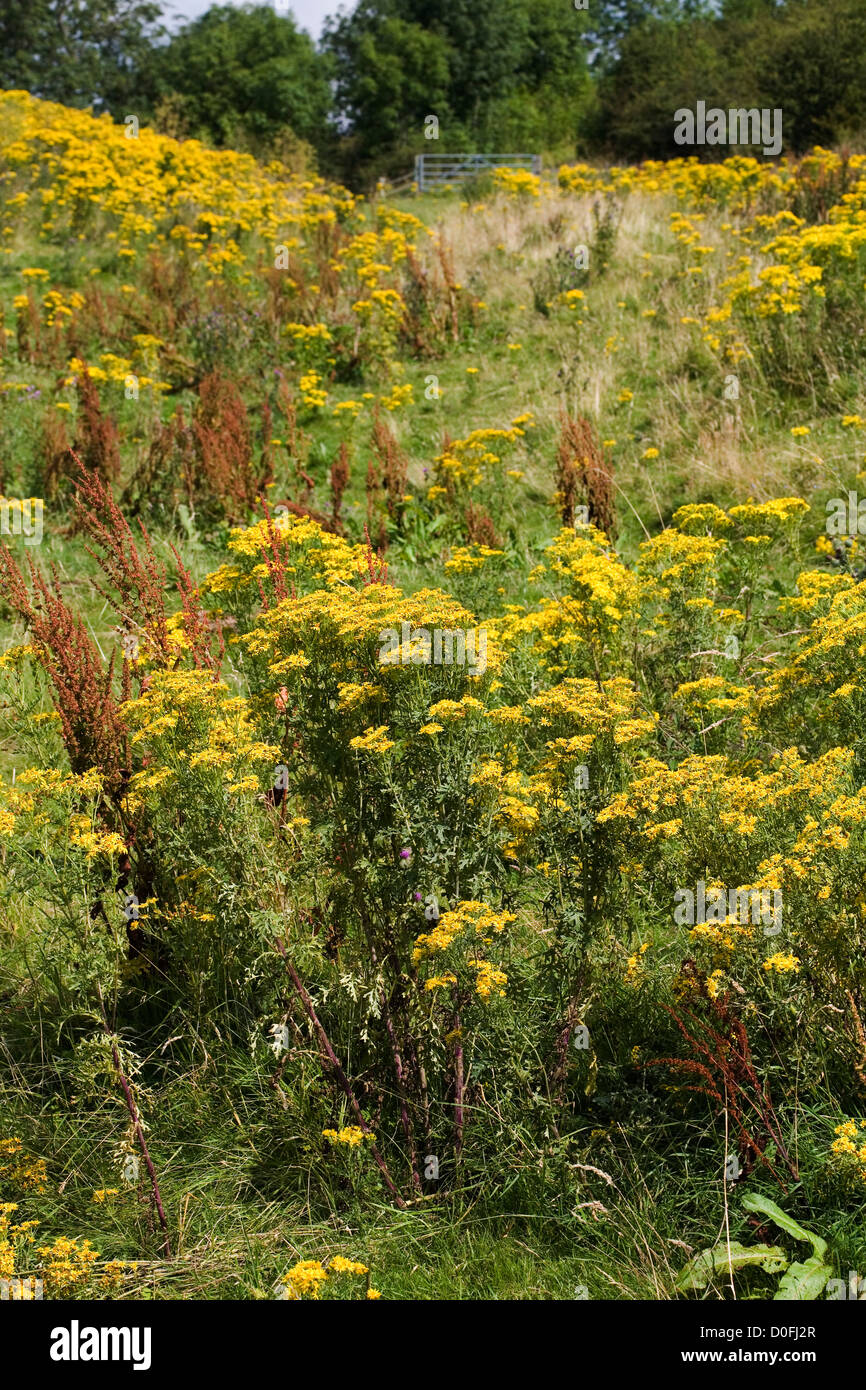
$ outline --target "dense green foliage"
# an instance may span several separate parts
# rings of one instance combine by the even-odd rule
[[[363,164],[386,161],[405,169],[410,154],[425,147],[424,120],[429,113],[439,118],[441,148],[495,150],[558,148],[565,154],[573,151],[589,91],[585,12],[552,6],[545,0],[495,0],[481,7],[468,0],[436,0],[430,5],[411,0],[362,0],[355,10],[327,27],[323,45],[333,56],[337,77],[337,109],[349,119],[349,136],[342,153]]]
[[[264,4],[239,10],[227,5],[212,7],[204,16],[180,30],[165,47],[151,54],[145,80],[148,103],[156,111],[173,115],[187,132],[220,145],[242,147],[247,144],[265,156],[274,152],[288,130],[303,140],[321,142],[331,103],[325,61],[316,53],[312,40],[291,21]]]
[[[866,12],[861,0],[596,0],[585,10],[563,0],[491,0],[483,6],[467,0],[360,0],[327,20],[320,45],[268,4],[218,5],[170,35],[161,24],[158,0],[97,0],[82,7],[65,0],[6,0],[0,20],[0,84],[73,105],[101,104],[118,120],[133,111],[165,133],[282,158],[301,171],[316,159],[321,171],[361,189],[381,176],[407,173],[418,151],[536,151],[557,162],[594,155],[627,161],[683,153],[674,140],[674,112],[702,101],[709,106],[782,110],[784,149],[800,153],[815,144],[856,143],[866,105]],[[712,158],[713,147],[695,147],[698,157]],[[428,119],[439,121],[434,144]]]
[[[86,5],[73,0],[5,0],[0,9],[0,88],[25,89],[45,98],[73,105],[85,105],[95,100],[116,110],[134,90],[139,91],[141,67],[150,57],[152,43],[162,31],[156,23],[163,7],[155,0],[89,0]]]
[[[623,33],[616,60],[599,81],[599,105],[589,134],[592,142],[623,158],[665,157],[680,152],[674,143],[672,112],[702,100],[709,106],[782,109],[785,147],[800,153],[815,143],[830,144],[856,137],[863,129],[863,111],[866,104],[866,12],[860,0],[791,0],[777,5],[771,0],[732,0],[718,16],[648,15]]]

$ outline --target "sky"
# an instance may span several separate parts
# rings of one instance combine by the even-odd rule
[[[336,12],[342,2],[348,10],[352,8],[352,0],[289,0],[274,0],[274,6],[280,14],[291,11],[298,25],[311,33],[314,38],[318,39],[325,16]],[[165,11],[177,23],[198,17],[211,7],[217,0],[164,0]],[[170,18],[169,27],[175,27]],[[223,4],[225,0],[218,1]]]

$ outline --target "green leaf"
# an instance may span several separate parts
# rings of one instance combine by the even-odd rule
[[[788,1260],[782,1248],[763,1245],[747,1247],[733,1241],[730,1246],[722,1245],[705,1250],[693,1258],[680,1273],[676,1286],[679,1291],[705,1288],[715,1275],[724,1275],[730,1268],[739,1269],[758,1266],[770,1273],[778,1273],[787,1268]]]
[[[783,1276],[778,1289],[774,1297],[774,1301],[808,1301],[818,1299],[832,1273],[831,1267],[825,1264],[819,1255],[815,1254],[804,1262],[791,1264]]]
[[[745,1193],[743,1199],[743,1205],[747,1210],[765,1215],[781,1228],[796,1239],[811,1243],[815,1257],[823,1257],[828,1247],[826,1241],[801,1226],[791,1217],[784,1212],[773,1202],[761,1194],[753,1193]]]

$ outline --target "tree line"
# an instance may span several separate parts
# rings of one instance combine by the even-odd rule
[[[202,17],[170,32],[159,0],[4,0],[0,13],[0,85],[70,105],[107,110],[117,120],[131,113],[168,134],[282,159],[299,170],[316,168],[357,188],[410,169],[414,155],[423,149],[540,152],[553,161],[600,156],[626,161],[683,154],[674,141],[674,111],[696,105],[782,109],[785,149],[800,153],[814,144],[861,144],[866,124],[866,6],[862,0],[590,0],[582,10],[569,0],[360,0],[327,20],[319,44],[269,3],[212,6]],[[438,145],[427,139],[432,115],[438,120]],[[717,157],[711,146],[693,152]]]

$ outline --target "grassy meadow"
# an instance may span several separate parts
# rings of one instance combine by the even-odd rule
[[[283,168],[4,91],[0,95],[0,1191],[0,1278],[39,1276],[56,1299],[773,1299],[826,1299],[866,1263],[866,742],[866,584],[856,505],[866,477],[866,157],[819,149],[801,160],[565,167],[421,196],[362,198]],[[462,635],[452,662],[430,660],[435,632]]]

